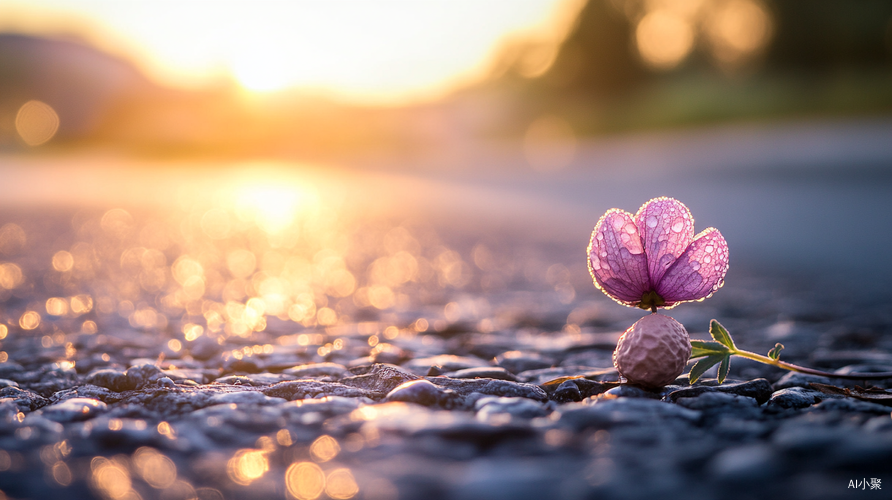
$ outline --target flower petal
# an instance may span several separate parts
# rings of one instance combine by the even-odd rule
[[[656,287],[656,291],[666,302],[666,307],[671,307],[681,302],[706,299],[723,285],[724,278],[729,266],[729,258],[727,242],[716,228],[708,228],[697,235],[693,242],[668,270]]]
[[[647,272],[647,262],[639,233],[631,214],[618,209],[611,209],[600,218],[593,231],[588,249],[589,261],[589,269],[596,286],[613,299],[625,305],[633,306],[642,300],[642,295],[650,289],[650,285]]]
[[[650,200],[641,207],[635,216],[635,221],[640,232],[648,263],[648,270],[650,278],[650,284],[655,287],[675,261],[688,247],[694,239],[694,220],[689,210],[684,204],[672,198],[661,197]]]

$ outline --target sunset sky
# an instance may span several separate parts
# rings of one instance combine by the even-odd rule
[[[268,1],[128,0],[0,0],[0,30],[51,35],[77,35],[111,52],[133,59],[152,78],[164,84],[191,87],[233,80],[246,90],[264,92],[296,87],[326,92],[345,100],[389,103],[435,96],[483,75],[499,47],[512,37],[528,37],[548,43],[559,42],[580,2],[573,0],[473,0],[289,1]]]

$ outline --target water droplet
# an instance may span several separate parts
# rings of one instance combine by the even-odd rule
[[[602,250],[600,253],[600,257],[605,258],[607,257],[608,253],[606,250]]]
[[[691,266],[692,270],[697,271],[701,268],[700,263],[697,261],[691,261]]]
[[[658,222],[657,217],[652,215],[647,218],[646,224],[649,228],[653,228],[657,226]]]
[[[625,223],[625,222],[622,217],[617,215],[618,216],[613,217],[612,224],[613,227],[615,231],[620,231],[623,227]]]
[[[598,241],[602,241],[604,239],[603,234],[599,232],[598,234],[597,232],[596,238]]]
[[[627,224],[626,224],[624,228],[624,231],[629,234],[634,234],[637,232],[637,228],[635,224],[631,222]]]
[[[629,234],[625,233],[621,233],[620,237],[621,241],[625,244],[629,243],[631,239],[629,235]]]
[[[705,252],[708,253],[712,253],[714,250],[714,246],[710,245],[707,245],[705,248]]]
[[[710,256],[709,255],[705,255],[703,259],[703,263],[707,264],[711,263],[712,260]]]
[[[676,219],[671,228],[673,232],[680,233],[684,228],[684,220],[681,218],[677,218],[679,219]]]

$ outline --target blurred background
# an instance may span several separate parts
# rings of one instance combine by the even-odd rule
[[[179,286],[183,306],[202,295],[226,298],[225,283],[285,275],[274,254],[269,269],[261,262],[270,248],[286,255],[315,233],[307,259],[318,267],[328,250],[341,261],[316,290],[314,312],[324,296],[353,297],[353,306],[386,310],[399,305],[398,287],[420,279],[427,264],[441,287],[508,288],[517,276],[539,276],[551,286],[594,297],[583,254],[592,227],[605,210],[615,206],[633,212],[651,196],[674,196],[692,208],[699,229],[718,226],[730,244],[732,278],[779,275],[870,295],[885,292],[892,265],[885,255],[892,242],[886,215],[892,207],[892,3],[884,0],[732,0],[296,1],[284,2],[202,1],[0,0],[0,168],[3,257],[14,265],[39,243],[49,257],[63,251],[74,261],[88,226],[105,235],[119,235],[120,248],[156,249],[166,256],[155,284],[134,284],[142,294]],[[391,262],[396,274],[382,279],[370,265],[410,249],[382,228],[366,257],[357,258],[361,231],[375,216],[423,242],[413,261]],[[541,249],[542,273],[497,269],[500,257],[528,244]],[[247,221],[264,230],[263,245],[233,239]],[[163,245],[143,230],[159,220],[169,221],[171,243]],[[31,221],[35,214],[68,212],[95,216],[64,215],[62,229]],[[24,278],[8,270],[6,290],[23,297]],[[204,271],[178,271],[175,262],[185,254]],[[204,254],[192,236],[218,245],[217,258]],[[259,288],[241,284],[236,300],[262,295]],[[293,279],[283,311],[300,303]],[[441,239],[424,240],[422,226],[436,228]],[[334,212],[340,223],[310,230]],[[221,268],[221,285],[206,271]],[[135,299],[122,309],[132,317]]]

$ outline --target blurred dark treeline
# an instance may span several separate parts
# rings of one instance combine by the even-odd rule
[[[567,37],[556,50],[529,40],[516,40],[502,48],[493,66],[491,78],[437,102],[388,108],[347,105],[319,97],[283,92],[261,99],[245,99],[232,83],[197,91],[163,88],[145,78],[131,63],[71,39],[47,39],[21,34],[0,34],[0,153],[29,150],[16,133],[16,116],[24,102],[36,100],[49,104],[59,116],[57,134],[34,151],[68,150],[72,148],[111,148],[152,155],[185,155],[323,157],[441,148],[458,140],[520,137],[538,117],[554,115],[566,121],[577,135],[744,120],[888,114],[892,109],[892,4],[889,0],[665,0],[588,0]]]

